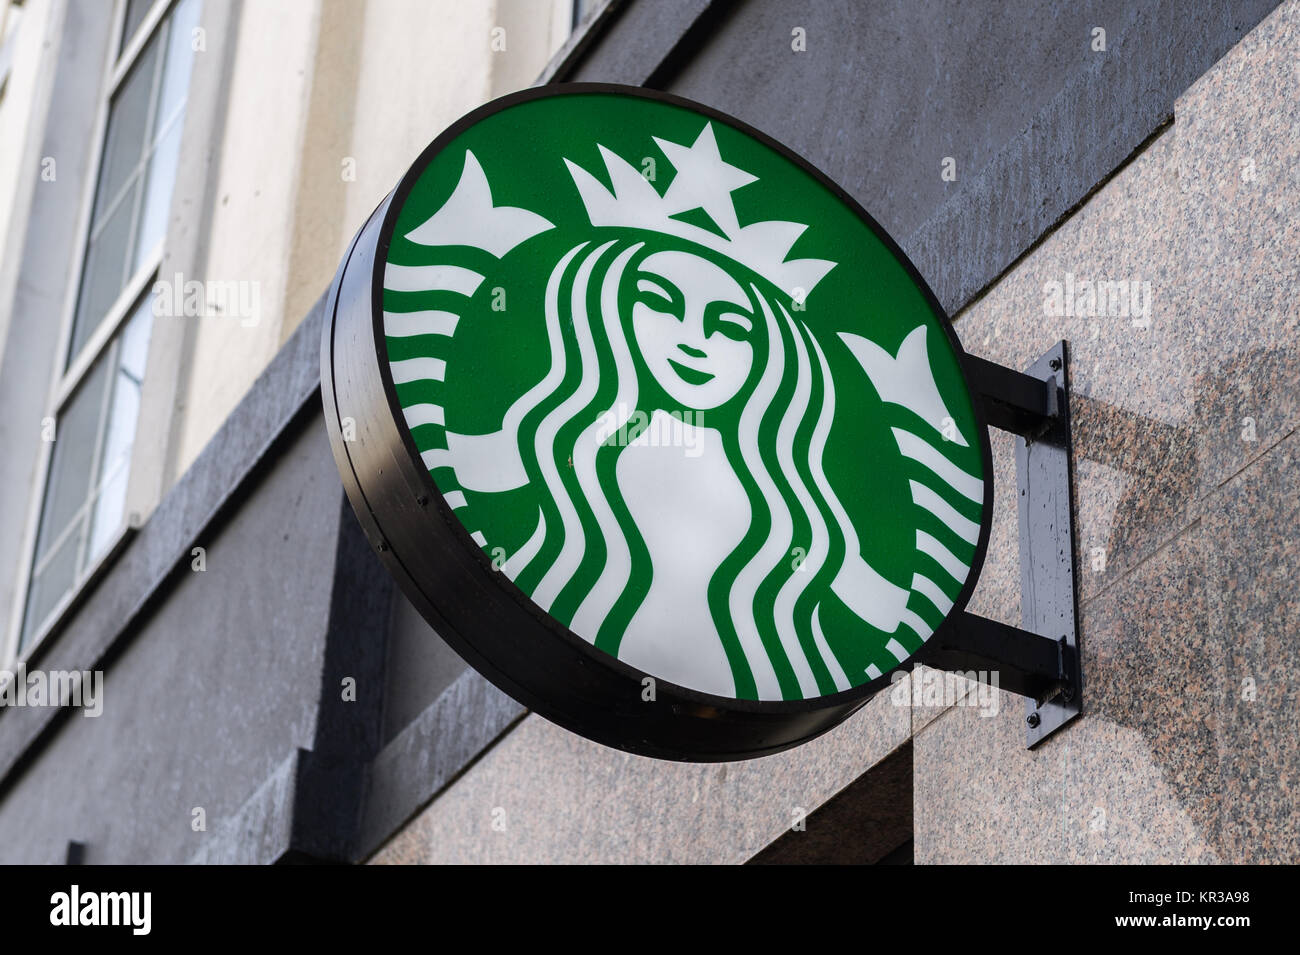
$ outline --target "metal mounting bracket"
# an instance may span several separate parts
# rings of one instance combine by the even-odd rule
[[[1082,670],[1078,639],[1072,496],[1072,451],[1069,406],[1067,342],[1060,341],[1023,373],[967,354],[966,373],[973,390],[981,396],[987,424],[1015,434],[1020,537],[1022,629],[963,612],[932,639],[920,662],[946,670],[998,670],[1000,687],[1026,697],[1026,745],[1031,749],[1082,713]]]

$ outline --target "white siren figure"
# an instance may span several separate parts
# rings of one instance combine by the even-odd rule
[[[495,493],[539,482],[556,505],[550,525],[539,508],[535,532],[500,568],[513,581],[532,566],[531,600],[549,612],[562,593],[570,594],[572,632],[593,643],[612,626],[619,659],[654,676],[704,693],[737,697],[739,667],[761,700],[785,699],[773,657],[783,656],[804,698],[821,695],[809,656],[815,652],[839,691],[853,685],[827,644],[820,622],[821,598],[800,600],[810,586],[830,591],[860,619],[889,635],[906,625],[924,639],[932,629],[906,605],[913,591],[943,603],[939,587],[917,574],[909,590],[889,581],[864,561],[856,530],[823,471],[822,458],[835,413],[836,392],[822,344],[780,299],[754,282],[756,276],[801,307],[836,262],[785,258],[807,226],[786,220],[738,224],[730,193],[758,179],[721,158],[711,122],[690,147],[654,138],[677,172],[663,195],[629,163],[600,145],[612,191],[576,163],[565,161],[593,229],[558,260],[548,279],[543,310],[551,362],[545,376],[510,405],[498,430],[485,434],[446,433],[446,449],[423,454],[429,468],[450,467],[463,490]],[[475,155],[467,149],[459,185],[437,213],[406,236],[424,246],[475,246],[499,258],[554,225],[533,211],[493,204],[489,182]],[[861,335],[839,334],[883,400],[906,407],[930,423],[950,422],[927,356],[925,326],[916,327],[893,355]],[[417,277],[413,268],[388,265],[387,288],[454,287],[472,295],[482,277],[444,265]],[[937,455],[933,437],[895,431],[901,453],[920,460]],[[796,521],[812,531],[806,554],[791,561]],[[944,478],[980,501],[982,481],[964,474]],[[593,534],[599,534],[603,563],[583,570]],[[703,209],[718,231],[675,217]],[[774,599],[755,606],[760,585],[780,580]],[[807,455],[795,456],[795,435],[812,432]],[[782,409],[773,402],[792,376],[795,384]],[[607,454],[618,455],[612,471],[596,465]],[[901,661],[907,652],[893,639],[889,646]],[[740,652],[728,654],[723,630]],[[584,373],[565,375],[574,360]]]

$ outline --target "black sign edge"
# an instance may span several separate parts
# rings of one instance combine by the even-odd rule
[[[736,754],[671,754],[665,758],[697,760],[730,759],[773,753],[798,745],[832,728],[893,683],[895,673],[912,670],[927,643],[952,626],[968,604],[982,572],[991,531],[995,491],[991,449],[982,401],[966,376],[965,351],[947,313],[928,283],[891,235],[844,189],[779,140],[718,109],[664,91],[609,83],[568,83],[539,86],[505,95],[473,109],[443,131],[422,151],[357,236],[374,226],[374,214],[381,216],[369,278],[371,331],[375,349],[382,348],[382,274],[397,215],[410,192],[433,159],[465,131],[491,115],[531,100],[578,94],[607,94],[636,97],[677,106],[726,124],[770,148],[805,172],[857,215],[902,266],[942,326],[957,359],[962,382],[971,401],[984,473],[983,513],[975,552],[966,580],[941,624],[913,654],[875,679],[841,692],[800,700],[758,701],[715,696],[683,687],[637,669],[598,649],[544,612],[497,570],[449,507],[427,470],[415,468],[443,527],[449,530],[498,590],[527,612],[538,625],[599,667],[605,667],[638,687],[647,676],[655,681],[657,695],[702,711],[726,711],[765,717],[826,715],[830,720],[799,739]],[[419,592],[422,614],[433,609],[440,635],[489,680],[540,715],[588,737],[631,752],[665,756],[633,741],[611,737],[608,726],[595,726],[565,713],[550,700],[539,698],[469,647],[458,632],[452,640],[443,628],[455,632],[401,560],[388,546],[382,520],[370,504],[358,476],[355,483],[380,540],[372,540],[386,565],[401,564],[398,582],[409,598],[411,586]],[[325,361],[330,363],[327,410],[338,414],[333,369],[333,339],[340,281],[356,247],[355,239],[331,289],[323,356],[322,389],[326,388]],[[399,405],[387,363],[376,361],[389,412],[410,462],[423,465]],[[355,478],[349,451],[336,447],[336,461],[346,459]],[[331,429],[331,444],[345,444],[336,439],[337,417]]]

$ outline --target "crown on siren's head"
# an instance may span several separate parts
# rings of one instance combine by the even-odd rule
[[[730,192],[757,181],[757,177],[721,159],[711,122],[706,124],[693,145],[688,147],[653,137],[677,172],[663,196],[639,170],[605,147],[598,144],[613,187],[612,192],[582,167],[565,160],[593,226],[618,226],[647,230],[684,239],[719,253],[751,269],[793,297],[801,301],[837,263],[820,259],[786,259],[787,254],[808,225],[789,221],[761,221],[739,226]],[[674,217],[701,208],[723,234]]]

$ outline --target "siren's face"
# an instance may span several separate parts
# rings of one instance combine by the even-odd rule
[[[749,376],[753,361],[751,338],[756,323],[750,300],[738,282],[725,270],[704,258],[681,251],[660,251],[646,257],[635,275],[635,302],[632,312],[632,334],[650,372],[673,400],[685,410],[703,411],[718,408],[736,395]]]

